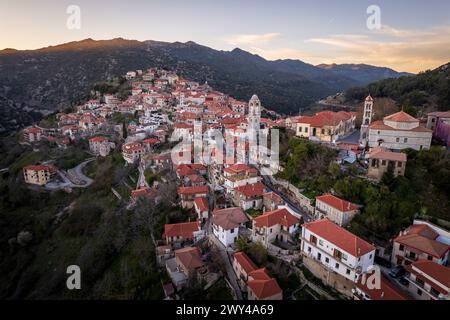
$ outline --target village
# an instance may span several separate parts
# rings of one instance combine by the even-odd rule
[[[134,186],[120,190],[110,190],[118,199],[125,201],[131,210],[143,200],[155,205],[165,200],[159,191],[166,184],[176,184],[176,202],[172,207],[185,215],[182,222],[166,223],[161,237],[154,242],[159,269],[169,277],[162,285],[166,299],[184,299],[186,290],[195,282],[207,290],[223,280],[231,298],[239,300],[323,299],[388,300],[450,300],[450,270],[447,266],[450,247],[450,232],[431,222],[418,219],[391,241],[392,249],[355,235],[346,228],[355,216],[360,214],[362,205],[339,197],[331,192],[310,197],[297,187],[274,173],[283,171],[284,165],[274,150],[277,129],[290,138],[322,145],[336,153],[335,163],[343,173],[354,163],[360,163],[358,175],[376,185],[388,171],[395,177],[404,175],[409,161],[404,149],[429,150],[433,139],[438,138],[450,147],[450,111],[429,113],[426,118],[417,119],[402,110],[374,122],[374,106],[377,98],[370,95],[365,99],[361,128],[357,129],[357,112],[323,110],[313,115],[283,117],[266,108],[255,93],[248,101],[239,101],[204,84],[182,78],[174,72],[156,68],[127,72],[123,77],[130,86],[129,93],[124,100],[114,93],[95,92],[95,98],[78,106],[71,112],[54,114],[54,123],[48,127],[34,126],[23,129],[22,143],[38,148],[44,140],[60,151],[87,141],[89,154],[72,167],[59,168],[50,160],[23,166],[23,179],[30,187],[45,191],[81,189],[89,188],[95,179],[87,173],[91,165],[114,152],[120,152],[125,166],[135,168]],[[299,279],[298,287],[285,287],[289,276]],[[375,287],[366,279],[373,275],[378,277]],[[205,151],[198,156],[198,147]],[[224,136],[227,143],[219,143]]]

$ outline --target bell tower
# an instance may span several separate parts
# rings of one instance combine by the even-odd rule
[[[369,94],[365,100],[364,107],[364,111],[362,119],[362,123],[360,133],[360,145],[364,147],[366,146],[369,136],[369,127],[372,121],[373,113],[373,109],[374,101],[370,94]]]
[[[256,131],[254,132],[259,132],[260,127],[261,109],[261,103],[257,95],[256,94],[251,97],[251,98],[249,102],[249,108],[248,119],[249,129]]]

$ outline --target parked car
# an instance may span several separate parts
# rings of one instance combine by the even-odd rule
[[[398,281],[400,281],[398,282],[404,286],[408,286],[409,285],[409,281],[403,276],[401,277],[400,277]]]
[[[405,274],[405,270],[403,266],[396,266],[389,272],[389,276],[393,278],[398,278],[404,275]]]

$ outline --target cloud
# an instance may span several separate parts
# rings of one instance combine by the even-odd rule
[[[365,63],[391,67],[397,70],[406,71],[417,72],[437,67],[450,61],[450,26],[445,26],[437,27],[426,30],[416,31],[396,29],[388,26],[383,26],[381,29],[373,33],[364,35],[334,35],[310,39],[306,42],[325,46],[331,56],[338,57],[332,62],[341,63]]]
[[[224,40],[228,43],[232,45],[257,45],[270,42],[277,38],[278,38],[282,35],[279,33],[268,33],[264,34],[245,34],[235,35]]]

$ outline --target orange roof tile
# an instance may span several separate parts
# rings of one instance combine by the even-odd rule
[[[177,236],[182,237],[186,239],[192,239],[193,237],[193,233],[202,229],[201,228],[200,222],[196,221],[195,222],[191,222],[172,224],[165,224],[165,230],[163,236],[164,237],[173,237]]]
[[[234,254],[234,258],[236,261],[242,268],[247,274],[247,275],[251,272],[257,269],[257,267],[251,259],[243,252],[237,252]]]
[[[317,235],[332,243],[343,250],[356,257],[362,256],[370,252],[376,250],[374,246],[343,228],[325,218],[323,219],[304,224],[303,227],[307,229]]]
[[[286,227],[289,227],[299,223],[299,219],[291,214],[287,209],[283,208],[279,209],[273,211],[267,212],[262,215],[254,218],[254,220],[256,227],[269,227],[280,224]]]
[[[353,211],[359,209],[359,206],[348,201],[339,198],[335,196],[330,194],[320,196],[316,197],[316,201],[319,200],[329,205],[342,212]]]

